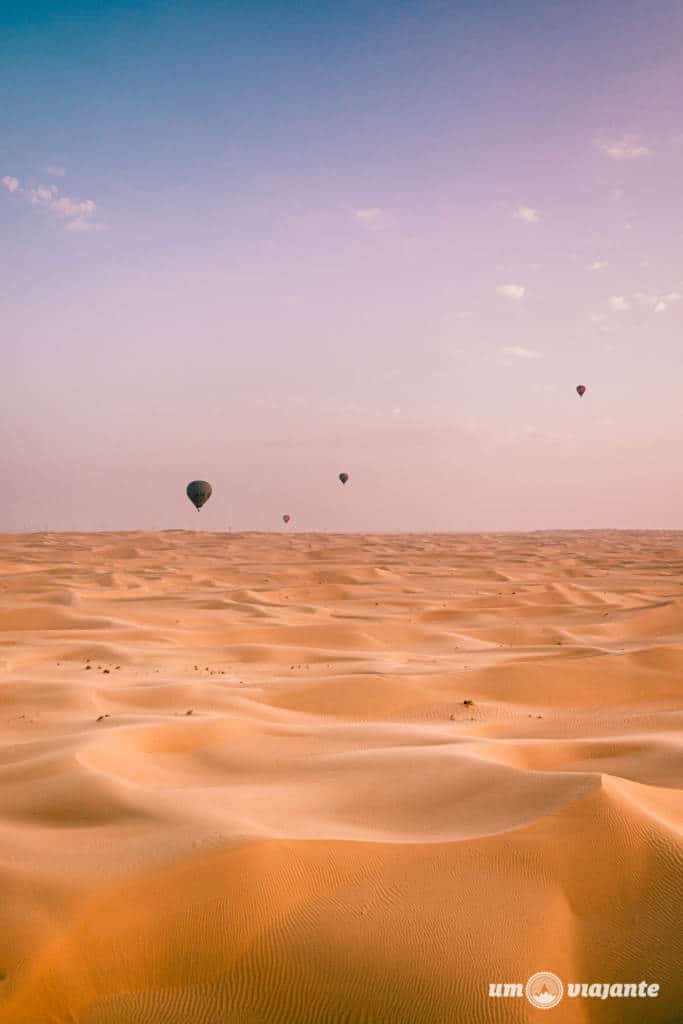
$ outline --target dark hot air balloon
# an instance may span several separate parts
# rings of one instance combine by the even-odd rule
[[[339,474],[339,480],[340,480],[342,484],[346,484],[349,478],[349,477],[348,473],[344,472],[343,472]]]
[[[290,522],[290,515],[286,514],[285,513],[282,517],[284,523],[287,524]]]
[[[196,480],[191,482],[187,485],[186,492],[189,499],[195,506],[198,511],[211,496],[212,492],[211,484],[206,481]]]
[[[576,387],[576,390],[579,396],[582,397],[586,391],[586,387],[584,385],[580,385]]]

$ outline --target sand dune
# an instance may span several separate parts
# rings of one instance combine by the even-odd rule
[[[523,982],[536,971],[553,971],[567,982],[657,982],[656,1000],[564,999],[547,1019],[578,1024],[682,1021],[683,817],[683,534],[606,532],[468,536],[220,535],[169,531],[158,533],[0,536],[0,1024],[467,1024],[535,1021],[540,1013],[523,998],[490,999],[489,982]]]

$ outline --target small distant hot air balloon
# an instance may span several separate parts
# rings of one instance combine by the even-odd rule
[[[290,521],[290,517],[291,518],[289,514],[284,514],[282,517],[283,522],[287,525]]]
[[[582,397],[586,391],[586,387],[584,385],[580,385],[576,387],[576,390],[579,396]]]
[[[339,479],[344,486],[348,481],[349,477],[348,473],[344,472],[343,472],[339,474]]]
[[[188,498],[195,506],[198,511],[211,496],[212,492],[211,484],[206,481],[196,480],[191,482],[187,485],[186,492]]]

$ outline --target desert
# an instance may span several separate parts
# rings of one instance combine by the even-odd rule
[[[524,998],[490,996],[490,985],[523,983],[537,971],[551,971],[567,985],[657,985],[655,998],[565,998],[549,1015],[558,1022],[674,1022],[681,1019],[682,820],[683,533],[619,531],[404,535],[167,532],[4,534],[0,539],[0,814],[2,1024],[282,1024],[536,1021],[540,1012]]]

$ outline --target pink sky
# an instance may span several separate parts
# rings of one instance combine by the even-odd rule
[[[677,527],[683,520],[681,483],[683,278],[680,184],[683,170],[683,128],[680,123],[683,10],[676,2],[588,4],[390,5],[364,17],[360,3],[304,5],[295,18],[276,3],[191,18],[191,13],[107,3],[86,17],[8,23],[8,110],[0,192],[3,239],[3,401],[0,413],[4,494],[0,530],[172,528],[277,529],[286,511],[297,528],[336,530],[492,530],[564,527]],[[199,515],[185,498],[185,484],[194,477],[211,480],[215,494]],[[346,489],[336,479],[342,469],[352,476]]]

